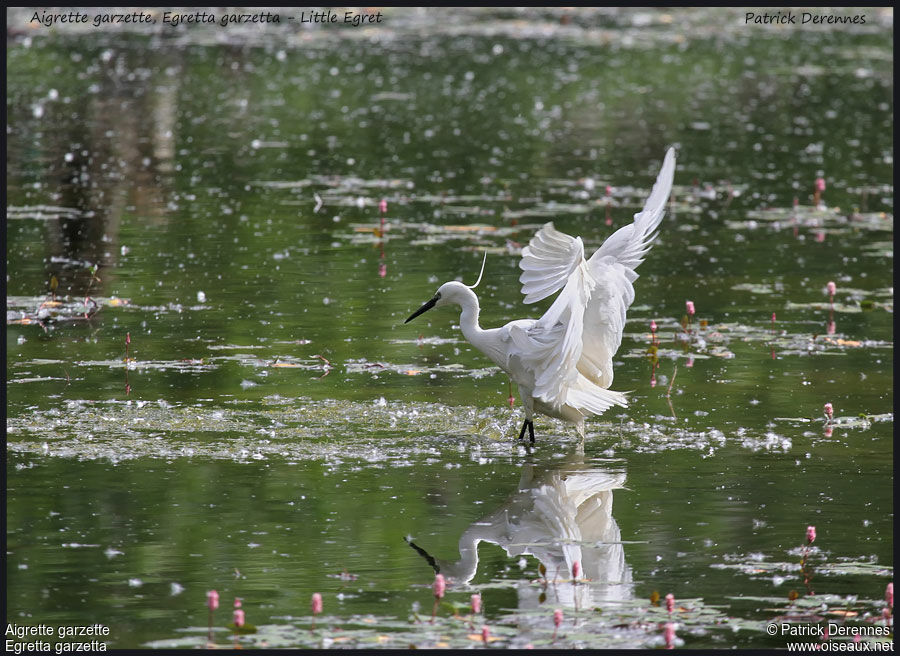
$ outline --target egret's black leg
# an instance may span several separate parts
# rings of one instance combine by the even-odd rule
[[[521,440],[524,438],[526,430],[527,429],[529,433],[530,443],[534,444],[535,440],[534,433],[533,421],[529,419],[525,419],[521,430],[518,439]]]

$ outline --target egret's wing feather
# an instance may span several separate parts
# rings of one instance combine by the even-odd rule
[[[625,324],[626,311],[634,299],[633,283],[639,275],[633,270],[640,264],[651,245],[660,222],[672,187],[675,164],[674,149],[669,148],[656,181],[642,211],[635,215],[633,223],[621,228],[605,241],[589,260],[590,273],[598,282],[584,311],[583,347],[578,365],[579,371],[590,381],[604,388],[610,387],[613,379],[612,360],[620,345]]]
[[[532,395],[558,408],[566,403],[569,388],[574,385],[578,377],[576,366],[581,356],[583,324],[583,313],[595,283],[589,273],[586,262],[582,259],[569,276],[562,291],[541,318],[529,326],[520,325],[511,327],[510,336],[512,343],[509,354],[518,358],[523,368],[534,376]]]
[[[584,258],[584,247],[581,239],[572,237],[555,229],[552,222],[548,222],[539,230],[523,250],[519,266],[523,271],[519,279],[522,284],[521,290],[525,297],[524,302],[532,303],[543,299],[565,286],[572,272]]]
[[[670,148],[667,152],[655,183],[642,211],[634,215],[634,221],[618,230],[606,240],[590,259],[591,263],[608,258],[620,263],[632,272],[643,260],[651,245],[658,227],[663,217],[672,186],[675,166],[675,155],[674,148]],[[634,275],[633,280],[638,276]]]
[[[612,358],[620,346],[625,324],[626,311],[634,299],[634,291],[632,283],[627,274],[631,271],[616,262],[593,266],[598,282],[584,313],[584,322],[585,326],[582,337],[582,351],[578,366],[579,371],[589,380],[600,387],[607,388],[612,384],[613,378]]]

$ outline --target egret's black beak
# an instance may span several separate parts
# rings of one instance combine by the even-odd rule
[[[408,323],[413,319],[427,311],[435,306],[436,302],[439,300],[439,296],[436,295],[424,304],[407,319],[404,323]]]
[[[432,567],[436,574],[440,573],[440,567],[434,558],[423,549],[411,541],[411,539],[404,537],[407,544],[423,557],[430,566]]]

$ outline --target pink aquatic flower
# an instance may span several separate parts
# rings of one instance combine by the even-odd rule
[[[836,294],[836,286],[835,282],[831,281],[829,281],[826,286],[826,290],[828,295],[832,297]]]
[[[833,320],[828,322],[827,321],[826,329],[826,334],[831,335],[835,334],[836,329],[836,325],[834,321]]]
[[[207,606],[211,611],[216,610],[219,606],[219,593],[215,590],[209,590],[207,593]]]
[[[807,541],[810,545],[815,541],[816,537],[816,527],[811,525],[807,527],[806,536]]]
[[[379,204],[379,211],[382,215],[383,214],[387,212],[387,203],[386,199],[382,199]]]
[[[472,613],[476,614],[480,613],[481,607],[481,598],[480,594],[472,594],[471,597],[471,609]]]
[[[607,185],[605,189],[605,193],[607,197],[611,196],[612,194],[612,187],[609,185]]]
[[[490,635],[490,631],[488,626],[486,624],[482,629],[482,634],[481,632],[483,642],[486,644],[488,643]]]
[[[233,620],[236,627],[243,627],[245,623],[245,613],[242,609],[238,608],[234,610]]]
[[[553,618],[555,627],[559,627],[563,621],[563,613],[562,609],[557,608],[554,612]]]
[[[572,571],[573,579],[578,579],[580,574],[580,565],[579,561],[574,561],[572,567]]]
[[[650,385],[652,389],[656,386],[657,382],[656,378],[655,373],[651,373]]]
[[[311,608],[313,615],[320,614],[323,610],[323,602],[322,597],[320,593],[313,593],[311,600]]]
[[[689,354],[686,362],[685,365],[688,368],[692,368],[694,365],[694,356],[693,354]]]
[[[692,317],[695,313],[695,307],[693,301],[688,300],[687,302],[686,300],[686,308],[687,314]]]
[[[833,426],[829,424],[825,426],[824,433],[824,437],[828,438],[832,437],[833,433]]]
[[[674,649],[675,639],[675,624],[671,622],[667,622],[665,626],[664,635],[665,641],[665,645],[666,649]]]
[[[442,574],[437,574],[434,581],[433,586],[434,595],[436,599],[442,599],[445,593],[446,582]]]
[[[673,593],[668,593],[665,598],[666,604],[666,608],[669,613],[672,613],[674,610],[675,599]]]
[[[239,598],[235,598],[234,603],[234,608],[241,608],[242,604],[241,599]]]
[[[824,177],[818,177],[815,181],[815,189],[820,192],[824,191],[826,188],[826,183]]]
[[[833,405],[829,402],[824,404],[824,413],[830,422],[833,418]]]
[[[656,320],[651,320],[650,324],[650,328],[652,333],[655,333],[658,327],[655,321]]]
[[[894,596],[893,583],[891,582],[887,584],[885,594],[885,599],[888,605],[893,609],[894,601]]]

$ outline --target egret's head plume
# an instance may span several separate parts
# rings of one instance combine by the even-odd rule
[[[472,286],[466,286],[470,289],[473,289],[477,287],[482,280],[483,274],[485,267],[486,262],[487,250],[485,250],[482,266],[477,280]]]

